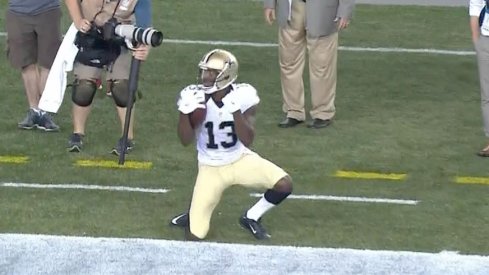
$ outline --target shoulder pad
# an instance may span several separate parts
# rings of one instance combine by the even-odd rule
[[[260,100],[257,94],[257,90],[251,85],[246,83],[238,83],[240,84],[235,84],[234,88],[239,95],[242,101],[242,110],[243,112],[250,108],[251,107],[258,104]]]
[[[244,90],[248,92],[257,93],[256,89],[251,85],[247,83],[237,83],[239,84],[235,84],[235,88],[238,90]]]

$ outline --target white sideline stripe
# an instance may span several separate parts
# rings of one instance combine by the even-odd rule
[[[366,274],[442,274],[446,275],[457,274],[489,274],[489,257],[477,255],[460,255],[455,252],[425,253],[419,252],[374,250],[363,250],[339,248],[321,248],[265,245],[254,245],[145,239],[76,237],[21,234],[0,234],[0,269],[3,274],[212,274]]]
[[[156,193],[166,193],[171,190],[165,189],[154,189],[133,187],[121,186],[108,186],[94,185],[72,184],[48,184],[26,183],[0,183],[0,187],[30,188],[49,189],[70,189],[93,190],[117,191],[130,192]]]
[[[392,199],[378,198],[352,197],[340,196],[318,195],[292,195],[287,196],[287,199],[294,199],[317,200],[339,201],[356,202],[379,203],[397,204],[410,205],[416,205],[421,201],[415,200]],[[255,193],[251,193],[250,196],[255,197],[261,197],[263,194]]]
[[[381,52],[386,53],[390,52],[401,53],[414,53],[429,54],[452,55],[459,55],[463,56],[470,55],[475,55],[475,51],[460,51],[450,50],[428,49],[414,49],[404,48],[370,47],[361,47],[339,46],[339,50],[361,52]],[[218,41],[196,40],[168,39],[165,39],[163,43],[184,44],[193,44],[214,45],[237,46],[262,47],[276,47],[279,45],[275,43],[261,43],[251,42],[229,41]]]
[[[172,190],[166,189],[161,189],[145,188],[121,186],[83,185],[85,184],[50,184],[28,183],[0,183],[0,187],[26,188],[47,189],[64,189],[87,190],[119,191],[126,192],[158,193],[167,193]],[[382,198],[345,197],[339,196],[314,195],[291,195],[287,198],[291,199],[322,200],[356,202],[380,203],[411,205],[416,205],[420,201],[414,200],[388,199]],[[250,196],[255,197],[261,197],[263,194],[251,193]]]
[[[368,52],[381,52],[388,53],[386,52],[407,53],[413,53],[428,54],[451,55],[461,55],[459,56],[475,55],[475,51],[460,51],[450,50],[428,49],[419,49],[399,48],[395,47],[395,48],[378,47],[374,48],[366,47],[356,47],[340,46],[338,49],[347,51]]]
[[[401,48],[393,47],[395,48],[379,47],[360,47],[340,46],[339,50],[347,51],[360,52],[370,52],[393,53],[412,53],[427,54],[450,55],[457,55],[462,56],[475,55],[475,51],[461,51],[451,50],[429,49],[419,49]],[[262,47],[276,47],[279,45],[275,43],[241,42],[243,41],[219,41],[197,40],[173,39],[164,39],[162,43],[183,44],[192,44],[232,46]],[[6,36],[6,32],[0,32],[0,36]]]

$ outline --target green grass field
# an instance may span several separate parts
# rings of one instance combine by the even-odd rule
[[[475,57],[452,55],[340,51],[336,122],[328,129],[312,130],[302,126],[292,129],[279,129],[276,125],[282,118],[277,49],[239,46],[220,46],[234,52],[240,62],[240,81],[251,83],[258,89],[261,99],[253,149],[286,169],[294,179],[295,194],[419,200],[417,205],[374,204],[361,202],[288,200],[265,216],[264,222],[273,237],[270,244],[281,245],[424,251],[456,250],[466,254],[489,255],[489,249],[483,240],[489,235],[489,184],[456,184],[455,177],[489,177],[488,161],[474,155],[486,142],[482,132],[478,81]],[[169,218],[187,208],[196,172],[195,150],[192,146],[185,148],[180,145],[175,131],[177,119],[175,100],[180,89],[196,80],[198,62],[203,54],[215,46],[165,43],[154,50],[142,69],[139,87],[144,96],[136,105],[136,149],[126,158],[131,161],[152,162],[152,169],[116,169],[79,167],[74,164],[79,160],[118,160],[108,153],[120,135],[113,102],[101,93],[95,100],[93,111],[89,121],[84,151],[77,155],[64,150],[71,131],[71,106],[69,89],[63,106],[54,118],[63,130],[53,134],[18,130],[16,125],[28,108],[19,73],[11,69],[4,54],[0,55],[0,78],[2,114],[0,118],[0,156],[26,156],[29,160],[23,164],[0,162],[0,183],[89,184],[172,189],[166,194],[0,187],[0,232],[74,235],[183,239],[183,232],[168,226]],[[358,5],[351,27],[340,35],[340,46],[421,48],[472,51],[466,8],[381,6]],[[154,26],[163,31],[168,39],[239,41],[276,43],[276,26],[264,25],[261,2],[213,0],[182,0],[178,1],[153,1]],[[255,243],[251,236],[237,225],[238,216],[257,199],[248,196],[249,190],[234,188],[228,190],[214,214],[208,239],[217,242]],[[349,179],[334,177],[337,170],[367,172],[408,174],[404,180]],[[6,2],[1,2],[0,12],[5,14]],[[5,48],[5,37],[1,36],[0,47]],[[69,21],[65,14],[64,25],[67,29]]]

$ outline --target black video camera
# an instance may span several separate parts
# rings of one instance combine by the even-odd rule
[[[113,40],[117,40],[117,37],[122,37],[141,44],[150,45],[154,47],[161,45],[163,38],[163,33],[152,28],[142,28],[136,27],[132,25],[119,23],[115,18],[111,18],[110,20],[105,23],[102,29],[103,37],[105,41]]]

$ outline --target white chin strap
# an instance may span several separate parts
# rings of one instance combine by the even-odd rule
[[[201,84],[197,86],[203,90],[205,94],[212,94],[216,92],[217,91],[222,90],[226,88],[232,84],[233,83],[229,83],[229,84],[221,88],[218,88],[215,83],[212,87],[203,86],[205,85]]]
[[[218,88],[214,84],[212,87],[208,87],[201,84],[197,86],[203,90],[205,94],[212,94],[217,91],[218,91]]]
[[[215,79],[213,86],[204,86],[203,84],[197,85],[202,89],[203,89],[205,94],[212,94],[219,90],[221,90],[225,88],[231,84],[232,83],[230,83],[224,87],[219,88],[217,85],[217,81]],[[219,78],[222,73],[222,71],[216,78],[216,79]],[[204,70],[203,72],[202,70],[201,79],[203,79],[203,74]]]

